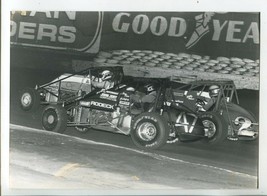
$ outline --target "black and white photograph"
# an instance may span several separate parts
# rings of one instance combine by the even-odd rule
[[[6,9],[3,13],[8,16],[2,24],[8,31],[2,33],[1,92],[1,184],[3,195],[244,195],[263,195],[267,193],[263,184],[266,159],[264,145],[266,136],[264,128],[264,67],[265,62],[262,46],[267,37],[262,35],[266,30],[266,19],[261,0],[255,1],[255,7],[249,7],[252,1],[246,0],[247,5],[232,7],[230,1],[226,1],[226,7],[200,0],[190,2],[193,7],[179,8],[181,1],[155,1],[155,5],[149,8],[147,3],[136,2],[138,6],[131,7],[125,3],[117,7],[118,1],[111,10],[93,0],[95,6],[84,7],[84,2],[80,1],[78,8],[64,5],[53,8],[40,1],[36,3],[38,7],[28,6],[12,6],[2,3]]]

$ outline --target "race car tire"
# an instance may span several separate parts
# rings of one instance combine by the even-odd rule
[[[39,108],[40,104],[40,94],[35,89],[31,88],[25,88],[20,92],[19,99],[20,99],[19,102],[21,108],[25,111],[35,111]]]
[[[62,133],[66,130],[67,124],[67,114],[66,109],[59,105],[49,105],[45,107],[42,116],[42,125],[44,129],[50,131],[55,132]]]
[[[168,125],[166,121],[163,117],[156,113],[145,112],[137,116],[132,123],[131,136],[133,143],[138,147],[145,150],[152,150],[157,149],[161,147],[166,144],[169,134],[169,130]]]
[[[228,133],[227,128],[227,124],[223,118],[223,117],[218,114],[214,112],[206,112],[200,116],[200,118],[202,122],[204,127],[209,129],[208,136],[203,139],[202,141],[207,144],[211,144],[213,145],[221,143],[222,141],[226,139]]]

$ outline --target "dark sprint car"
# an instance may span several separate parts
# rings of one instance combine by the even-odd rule
[[[130,135],[135,145],[144,149],[157,149],[165,144],[178,140],[182,142],[202,140],[205,143],[216,144],[227,138],[235,140],[252,140],[258,138],[258,125],[254,116],[242,107],[238,105],[238,98],[235,86],[232,80],[219,80],[215,81],[205,80],[196,81],[189,78],[143,78],[124,76],[123,71],[121,67],[94,67],[75,74],[64,74],[51,82],[44,85],[38,86],[34,89],[28,88],[21,92],[20,100],[20,104],[23,110],[28,111],[37,109],[40,104],[44,106],[42,117],[42,125],[45,130],[63,133],[67,127],[74,127],[81,132],[86,132],[90,128],[128,135]],[[114,86],[107,90],[93,87],[92,82],[92,77],[99,74],[104,70],[108,70],[113,73],[111,78],[114,82]],[[149,103],[136,103],[132,100],[132,96],[143,91],[146,84],[153,84],[155,88],[156,94],[155,99]],[[209,87],[216,84],[218,93],[212,106],[206,110],[203,108],[207,99],[210,99],[209,92]]]

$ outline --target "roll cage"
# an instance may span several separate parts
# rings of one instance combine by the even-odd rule
[[[186,78],[186,80],[185,81],[183,77],[171,77],[170,80],[174,85],[171,85],[172,92],[173,91],[178,90],[182,90],[190,92],[195,91],[197,91],[200,95],[204,92],[208,92],[208,88],[212,85],[218,85],[220,89],[218,97],[216,101],[215,106],[213,110],[217,111],[219,108],[222,100],[226,102],[234,102],[238,104],[239,104],[239,100],[235,84],[232,80],[221,79],[215,80],[198,80],[193,77]]]
[[[123,77],[123,68],[119,66],[113,67],[102,67],[97,66],[99,67],[91,67],[82,71],[71,74],[66,75],[43,85],[38,86],[38,85],[34,88],[40,92],[49,93],[58,98],[58,101],[55,103],[64,103],[73,102],[79,100],[85,96],[85,94],[79,93],[80,88],[82,87],[83,83],[80,84],[80,87],[76,93],[72,93],[71,95],[67,96],[63,96],[62,93],[63,93],[62,88],[62,82],[63,82],[70,78],[74,76],[83,76],[83,79],[92,79],[92,75],[97,76],[104,70],[108,70],[112,71],[113,75],[111,79],[115,81],[115,86],[119,84],[121,81]],[[92,84],[90,81],[90,83],[86,85],[90,85],[90,89]],[[52,88],[56,89],[56,92],[52,90]],[[41,103],[46,104],[46,101]],[[91,93],[90,91],[89,93],[85,93],[87,94]]]

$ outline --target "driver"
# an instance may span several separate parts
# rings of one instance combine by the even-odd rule
[[[156,98],[157,93],[154,85],[153,84],[149,84],[144,86],[145,90],[145,93],[140,92],[138,91],[134,93],[136,94],[131,95],[131,99],[133,103],[136,103],[141,105],[141,107],[144,107],[144,104],[147,103],[149,104],[154,102]],[[145,110],[148,108],[144,108]]]
[[[200,100],[204,101],[205,104],[198,104],[197,102],[198,111],[206,111],[210,109],[216,102],[218,96],[220,92],[220,90],[219,86],[215,85],[213,85],[209,87],[209,94],[210,98],[201,97]]]
[[[145,85],[145,95],[141,97],[141,102],[144,103],[150,103],[154,102],[154,101],[156,98],[156,90],[154,85],[152,84],[147,84],[149,85]]]
[[[112,81],[113,72],[112,74],[112,72],[108,70],[105,70],[101,72],[100,77],[98,77],[92,76],[92,86],[96,88],[100,88],[106,90],[107,90],[114,87],[114,81]]]

